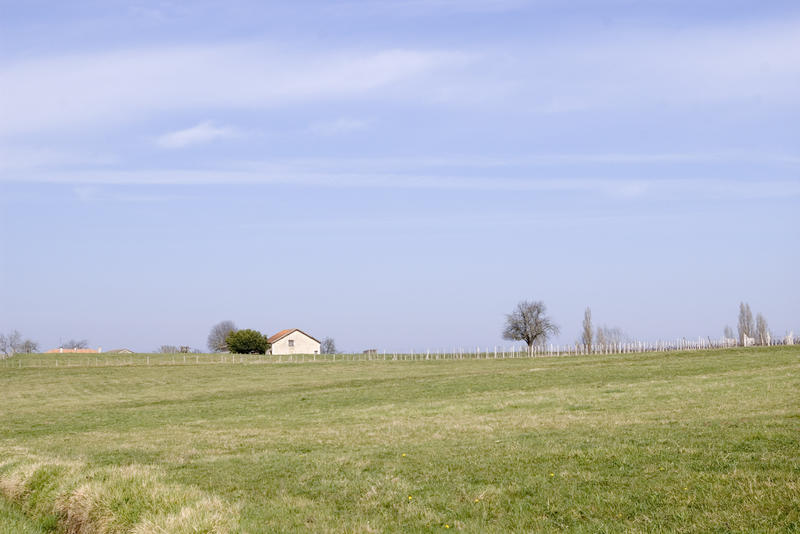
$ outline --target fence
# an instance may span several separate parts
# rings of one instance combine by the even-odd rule
[[[292,355],[188,354],[136,354],[132,355],[100,354],[91,355],[62,353],[50,355],[19,355],[2,361],[2,368],[65,368],[198,365],[223,364],[283,364],[327,362],[462,360],[528,358],[563,356],[604,355],[688,351],[728,348],[737,346],[736,340],[730,339],[713,340],[707,339],[690,340],[679,339],[670,341],[642,342],[623,342],[589,346],[577,344],[568,345],[550,344],[534,346],[530,351],[524,347],[514,345],[503,347],[499,346],[468,349],[431,350],[403,352],[371,351],[364,353],[310,355],[306,354]],[[789,345],[794,343],[791,338],[770,340],[768,346]]]

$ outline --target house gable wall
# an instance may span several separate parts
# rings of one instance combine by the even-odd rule
[[[302,354],[318,354],[320,350],[320,343],[299,331],[294,331],[272,344],[270,352],[275,355]],[[289,341],[293,341],[294,346],[290,346]]]

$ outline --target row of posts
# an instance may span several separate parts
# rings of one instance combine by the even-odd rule
[[[568,345],[537,345],[529,349],[515,346],[487,348],[476,347],[474,351],[459,349],[448,351],[431,351],[402,353],[369,351],[361,354],[303,355],[280,355],[276,356],[256,355],[222,354],[207,356],[181,354],[182,363],[301,363],[321,361],[393,361],[491,359],[552,356],[572,356],[594,354],[604,355],[655,352],[698,350],[736,346],[736,340],[729,339],[717,340],[701,339],[694,341],[680,339],[672,341],[615,343],[589,346],[580,344]],[[98,366],[151,365],[151,356],[147,355],[144,361],[130,357],[126,359],[117,359],[113,357],[67,359],[62,363],[59,358],[54,360],[41,359],[19,358],[15,361],[4,361],[5,366],[20,367],[83,366]],[[170,359],[154,358],[154,365],[177,364],[176,355],[172,355]],[[785,343],[773,342],[774,345]]]

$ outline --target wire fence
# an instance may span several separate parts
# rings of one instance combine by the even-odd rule
[[[556,344],[537,345],[529,349],[523,346],[499,346],[399,352],[371,350],[358,353],[269,355],[265,354],[233,354],[225,353],[203,354],[118,354],[106,353],[90,354],[68,353],[46,354],[20,354],[2,361],[2,368],[65,368],[156,366],[174,366],[228,364],[294,364],[334,362],[382,361],[386,362],[409,361],[462,360],[538,358],[546,357],[678,352],[729,348],[740,346],[736,339],[711,340],[706,338],[693,341],[684,339],[650,342],[622,342],[588,346],[579,344],[564,345]],[[794,345],[794,340],[789,337],[783,339],[774,339],[760,346]]]

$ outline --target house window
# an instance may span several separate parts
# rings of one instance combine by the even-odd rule
[[[294,340],[288,340],[288,346],[290,347],[294,347]]]

